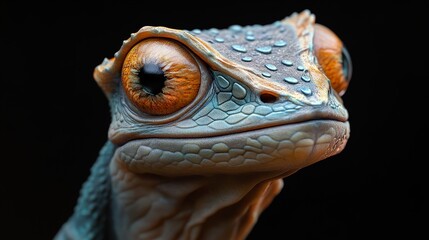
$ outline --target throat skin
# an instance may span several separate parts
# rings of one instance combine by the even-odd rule
[[[170,177],[150,174],[132,173],[118,161],[112,161],[110,165],[110,171],[112,190],[110,210],[111,228],[113,235],[111,239],[117,240],[134,239],[190,240],[203,239],[209,240],[222,239],[231,239],[238,240],[245,239],[257,220],[262,211],[267,208],[274,198],[281,190],[283,186],[283,180],[273,174],[264,173],[248,175],[229,175]]]

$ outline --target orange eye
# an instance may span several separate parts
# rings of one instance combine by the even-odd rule
[[[142,112],[152,115],[165,115],[173,113],[190,104],[197,96],[201,83],[201,73],[197,62],[190,52],[183,46],[173,40],[158,38],[150,38],[142,41],[133,47],[127,55],[124,62],[122,70],[122,84],[127,96],[134,105]]]
[[[315,54],[319,63],[324,71],[326,75],[331,81],[332,86],[341,97],[345,92],[349,84],[351,77],[352,69],[351,60],[349,55],[346,49],[341,41],[336,34],[326,27],[317,23],[315,26],[314,42],[314,46]]]

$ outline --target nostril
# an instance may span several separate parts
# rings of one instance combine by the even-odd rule
[[[273,103],[277,101],[278,100],[278,96],[271,93],[264,92],[266,93],[261,93],[260,98],[261,101],[265,103]]]

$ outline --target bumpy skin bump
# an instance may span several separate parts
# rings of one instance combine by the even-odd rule
[[[254,226],[260,213],[267,207],[282,188],[282,179],[304,167],[339,153],[345,147],[350,131],[347,112],[314,53],[314,44],[315,17],[308,10],[268,25],[231,26],[227,29],[190,30],[179,30],[162,27],[143,27],[124,42],[120,50],[110,59],[106,59],[94,70],[94,77],[108,98],[111,106],[112,120],[109,130],[109,141],[95,164],[88,180],[83,186],[81,196],[74,213],[58,233],[56,239],[244,239]],[[170,114],[150,114],[141,111],[121,84],[121,74],[126,56],[134,46],[149,38],[166,40],[170,43],[186,48],[201,73],[201,81],[198,93],[186,106]],[[329,41],[322,45],[330,47]]]

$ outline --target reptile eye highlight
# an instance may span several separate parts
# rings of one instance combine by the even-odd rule
[[[336,34],[326,27],[317,23],[315,26],[314,43],[314,48],[317,59],[322,68],[326,75],[330,80],[332,86],[341,97],[346,91],[350,81],[352,72],[352,66],[350,57],[346,49],[341,41]]]
[[[127,96],[134,105],[141,111],[150,115],[167,115],[177,111],[191,103],[197,96],[201,83],[201,74],[199,66],[192,54],[184,47],[173,40],[158,38],[150,38],[142,41],[135,45],[126,56],[122,69],[122,84]]]

